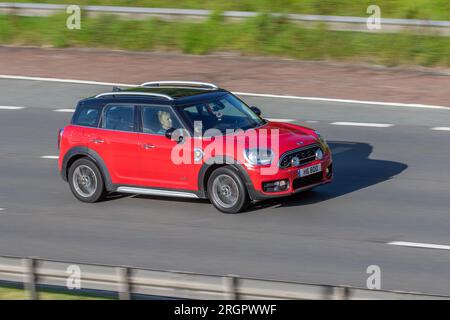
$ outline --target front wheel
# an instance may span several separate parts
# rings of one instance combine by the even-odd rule
[[[102,175],[95,163],[89,159],[83,158],[74,162],[70,167],[68,177],[70,187],[72,192],[76,198],[83,202],[92,203],[99,201],[104,198],[106,192]]]
[[[250,201],[246,187],[238,173],[230,167],[222,167],[215,170],[208,179],[208,195],[211,202],[218,210],[224,213],[237,213],[246,209],[250,203]]]

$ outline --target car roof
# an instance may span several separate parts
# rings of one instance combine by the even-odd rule
[[[178,105],[190,104],[206,100],[210,100],[230,92],[211,84],[214,87],[199,85],[195,85],[195,82],[189,83],[165,83],[163,82],[156,85],[143,85],[127,89],[120,89],[115,86],[111,92],[102,93],[87,99],[84,101],[94,99],[94,100],[103,99],[108,102],[121,101],[138,102],[156,103]]]

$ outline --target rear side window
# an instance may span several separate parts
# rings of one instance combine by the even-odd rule
[[[82,106],[78,107],[77,111],[74,115],[72,122],[75,125],[85,126],[92,127],[98,127],[98,123],[100,118],[101,112],[101,108],[94,106]]]
[[[106,129],[116,130],[123,131],[135,131],[135,113],[133,105],[108,105],[105,109],[103,119],[103,128]]]

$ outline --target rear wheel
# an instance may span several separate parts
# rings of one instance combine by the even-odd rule
[[[219,211],[226,213],[237,213],[246,209],[250,203],[250,201],[246,187],[242,179],[236,171],[229,167],[222,167],[215,170],[208,179],[208,195],[211,202]]]
[[[85,157],[74,162],[69,169],[68,180],[72,192],[76,198],[83,202],[92,203],[102,200],[106,193],[104,182],[101,172],[93,161]]]

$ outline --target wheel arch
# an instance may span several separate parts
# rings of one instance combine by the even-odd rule
[[[207,160],[202,166],[199,172],[198,179],[198,190],[202,197],[203,198],[209,198],[207,190],[207,186],[208,180],[213,171],[221,167],[229,167],[235,170],[242,179],[246,187],[251,200],[253,200],[253,196],[254,189],[253,184],[250,178],[243,165],[235,160],[229,157],[225,156],[216,156]]]
[[[109,172],[103,160],[98,153],[93,150],[86,147],[79,146],[72,148],[65,154],[62,165],[61,175],[64,181],[68,182],[68,174],[70,166],[77,160],[83,158],[87,158],[91,160],[96,164],[100,171],[103,177],[106,189],[113,192],[114,188]]]

